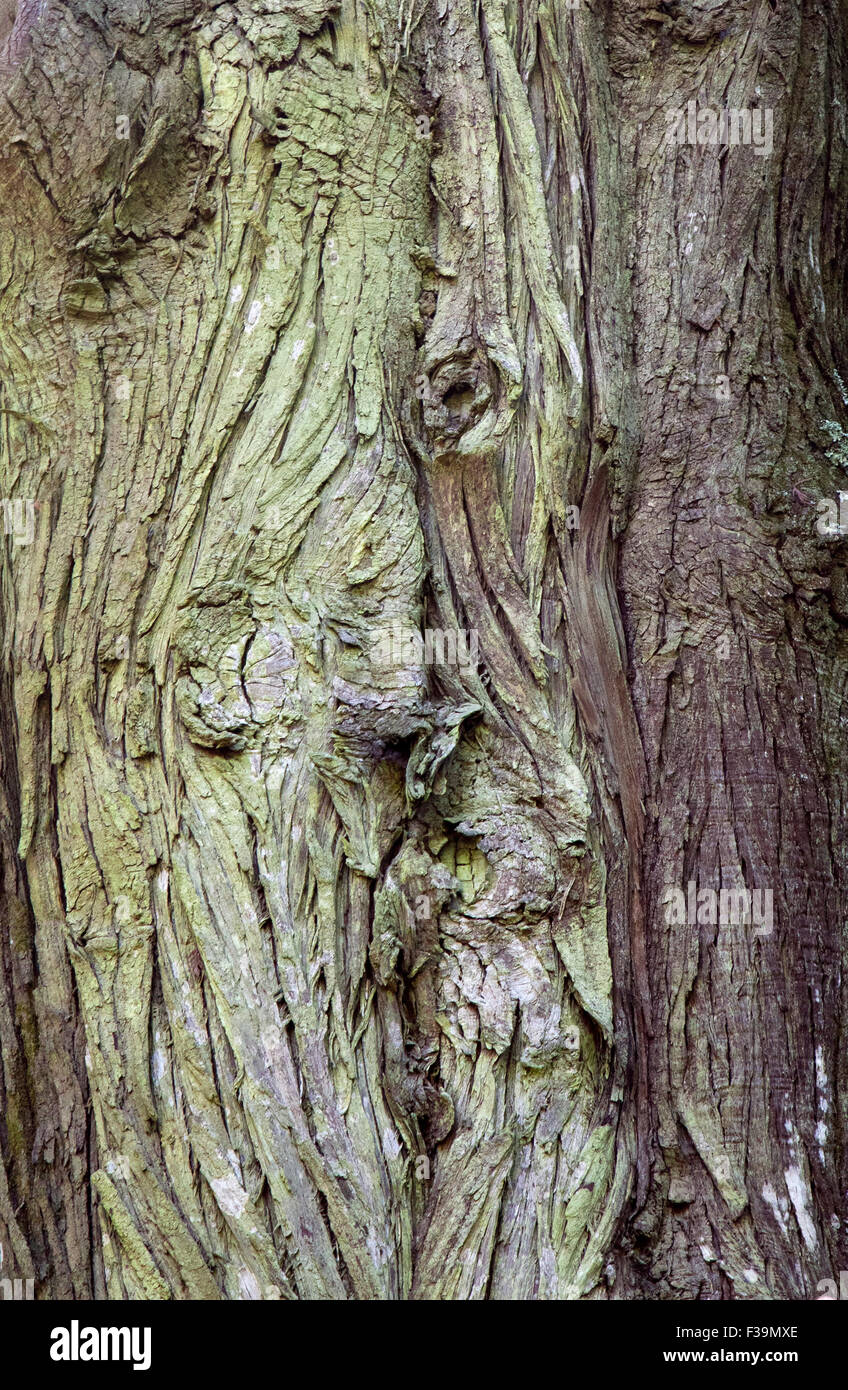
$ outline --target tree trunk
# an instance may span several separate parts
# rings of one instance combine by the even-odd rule
[[[846,1263],[846,850],[844,833],[848,562],[837,509],[848,453],[846,253],[848,19],[838,0],[584,2],[340,0],[18,0],[0,13],[0,463],[4,503],[0,1003],[0,1249],[40,1298],[611,1299],[809,1298]]]

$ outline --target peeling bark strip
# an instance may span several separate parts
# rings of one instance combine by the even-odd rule
[[[846,1263],[845,718],[848,562],[839,510],[848,457],[846,13],[836,0],[677,4],[342,0],[23,0],[0,10],[0,484],[4,511],[0,744],[0,1246],[3,1278],[34,1280],[37,1298],[352,1299],[808,1298]],[[760,918],[719,907],[760,903]]]

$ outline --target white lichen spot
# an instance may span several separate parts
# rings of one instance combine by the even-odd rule
[[[396,1159],[402,1151],[402,1147],[393,1130],[387,1127],[383,1130],[383,1151],[390,1159]]]
[[[795,1213],[798,1225],[805,1243],[810,1251],[816,1249],[817,1241],[815,1227],[807,1208],[810,1197],[800,1170],[797,1166],[785,1170],[784,1175],[786,1185]]]
[[[757,1283],[759,1278],[757,1271],[751,1269],[743,1271],[743,1276],[748,1283],[753,1285]]]
[[[568,343],[568,358],[573,377],[578,385],[582,385],[583,379],[583,370],[579,354],[576,345],[573,340]]]
[[[248,1200],[246,1192],[233,1174],[229,1173],[223,1177],[210,1179],[210,1185],[214,1193],[219,1206],[224,1214],[239,1220],[246,1208]]]
[[[302,339],[298,339],[293,346],[291,356],[292,361],[297,361],[305,350],[307,345],[306,340]]]
[[[248,1268],[241,1268],[238,1274],[238,1284],[241,1298],[246,1301],[258,1301],[262,1299],[262,1291],[256,1276]]]
[[[241,284],[237,284],[231,289],[230,300],[233,305],[240,303],[244,295],[244,291]]]
[[[578,175],[572,173],[570,177],[570,185],[571,191],[574,195],[580,191],[580,180]]]
[[[153,1053],[151,1059],[151,1070],[153,1081],[156,1082],[160,1081],[167,1069],[167,1059],[165,1053],[160,1049],[156,1049]]]
[[[700,1244],[700,1250],[705,1262],[714,1262],[716,1258],[710,1246],[706,1244]]]
[[[784,1237],[788,1238],[788,1231],[785,1220],[778,1201],[777,1195],[773,1187],[770,1183],[766,1183],[763,1188],[762,1194],[764,1199],[771,1209]]]
[[[819,1109],[822,1114],[826,1114],[829,1107],[829,1102],[826,1094],[829,1088],[829,1080],[825,1069],[822,1049],[820,1045],[815,1051],[816,1088],[819,1094],[818,1101]]]
[[[258,323],[261,316],[263,306],[261,300],[255,300],[251,303],[245,323],[245,334],[249,336],[254,330]]]

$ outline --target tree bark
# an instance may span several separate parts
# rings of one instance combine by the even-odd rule
[[[807,1299],[846,1265],[846,786],[848,551],[835,516],[848,455],[846,256],[848,18],[839,0],[542,2],[534,0],[340,0],[21,0],[0,10],[0,454],[5,520],[0,807],[0,1251],[42,1299]],[[702,138],[704,109],[766,115],[740,140]],[[760,915],[740,921],[714,905],[739,890],[760,895]]]

